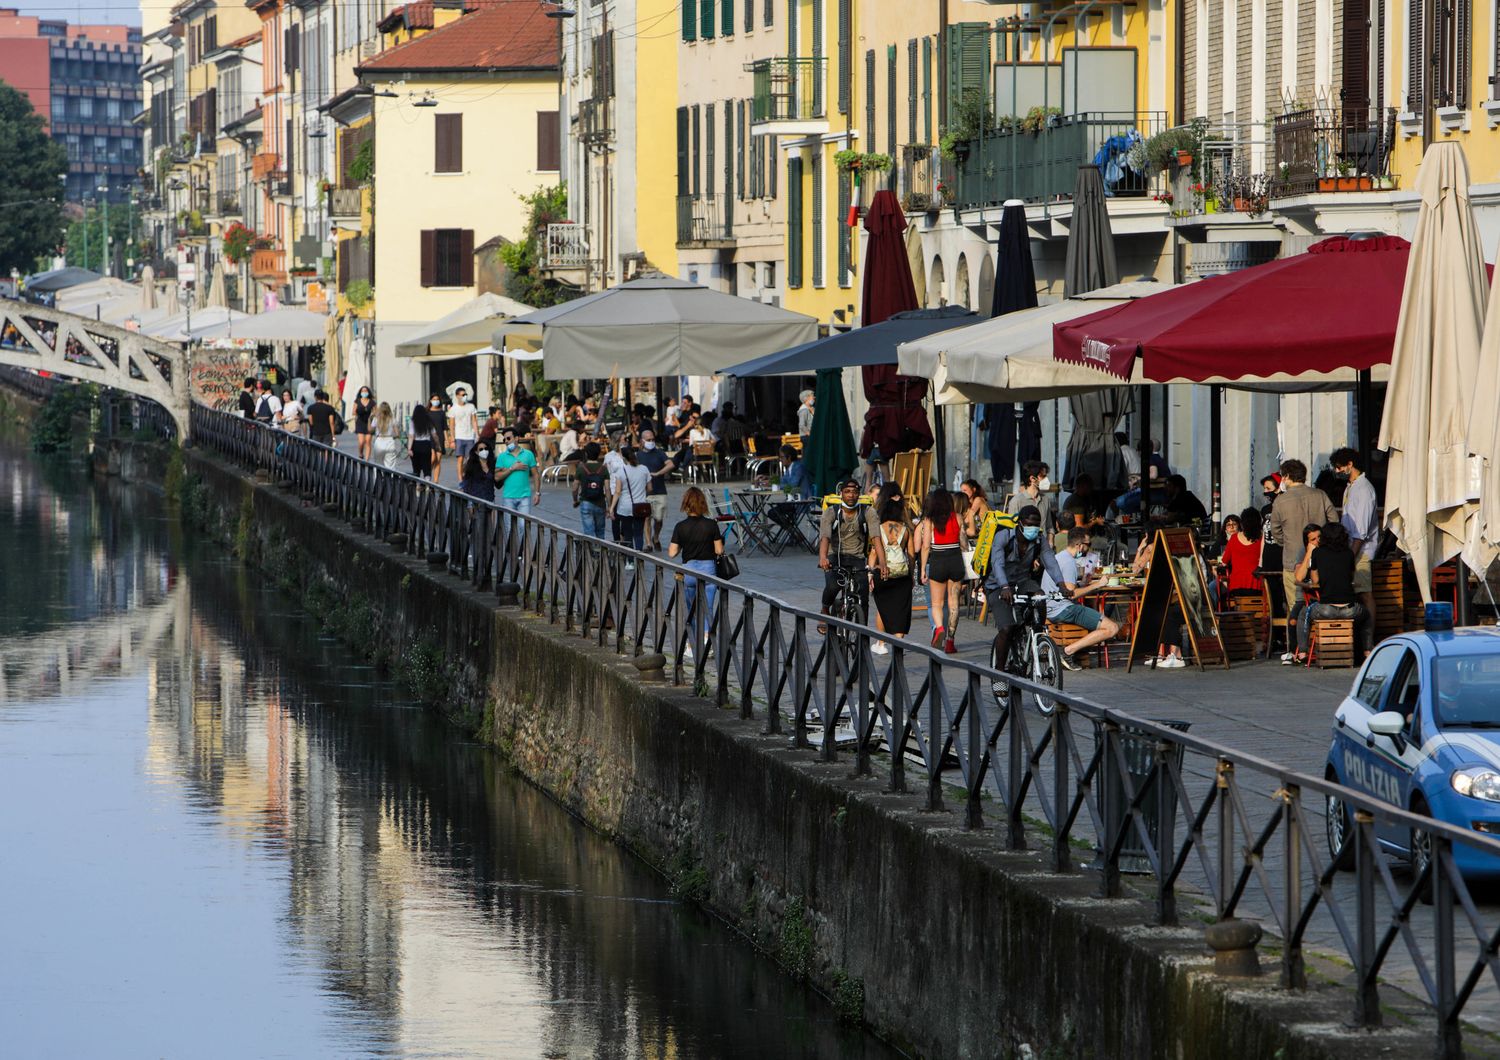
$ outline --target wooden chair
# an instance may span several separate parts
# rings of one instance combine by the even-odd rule
[[[793,433],[782,435],[781,444],[784,446],[790,446],[801,452],[803,447],[801,435]]]
[[[714,442],[699,442],[691,444],[692,459],[688,466],[688,471],[693,481],[697,482],[702,475],[707,474],[715,484],[719,481],[719,458]]]
[[[1261,595],[1230,595],[1227,600],[1228,611],[1249,616],[1252,626],[1252,631],[1257,647],[1268,642],[1270,631],[1268,620],[1270,616],[1269,601],[1263,589]]]
[[[1311,666],[1315,661],[1320,668],[1349,668],[1355,666],[1355,622],[1350,619],[1316,619],[1312,624],[1307,665]]]
[[[1265,628],[1266,632],[1264,657],[1269,658],[1273,648],[1275,632],[1279,629],[1283,635],[1287,651],[1291,651],[1296,639],[1292,622],[1287,616],[1290,612],[1292,601],[1287,601],[1287,613],[1277,616],[1275,610],[1270,590],[1270,579],[1262,577],[1262,605],[1265,616]]]
[[[1047,625],[1049,634],[1060,650],[1065,648],[1088,634],[1088,630],[1081,626],[1067,623],[1060,623],[1049,621]],[[1082,652],[1074,658],[1085,666],[1091,666],[1090,652]]]

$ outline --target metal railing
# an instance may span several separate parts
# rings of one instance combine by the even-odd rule
[[[1385,179],[1396,140],[1396,113],[1393,107],[1383,112],[1366,108],[1322,108],[1302,110],[1277,116],[1272,121],[1275,165],[1273,197],[1285,197],[1315,192],[1371,190],[1376,179]]]
[[[362,214],[363,197],[361,189],[332,187],[329,191],[329,203],[330,215],[335,218],[359,218]]]
[[[1167,128],[1165,112],[1140,113],[1090,113],[1054,116],[1034,131],[1016,126],[961,143],[957,149],[958,186],[955,199],[960,206],[993,205],[1014,197],[1031,203],[1070,199],[1075,189],[1078,166],[1096,162],[1102,169],[1107,196],[1145,197],[1160,193],[1166,187],[1161,174],[1149,165],[1138,171],[1132,167],[1132,146]]]
[[[909,211],[919,211],[939,208],[942,204],[941,196],[937,188],[938,180],[937,150],[926,144],[909,144],[901,146],[899,161],[899,188],[903,209]]]
[[[196,406],[191,419],[194,442],[247,469],[267,469],[300,493],[368,533],[558,626],[667,676],[828,762],[849,755],[857,775],[871,775],[878,760],[890,792],[922,791],[929,811],[945,810],[949,784],[962,791],[964,828],[976,830],[994,816],[998,843],[1014,851],[1037,844],[1052,873],[1096,873],[1102,898],[1136,900],[1143,919],[1172,926],[1184,904],[1191,919],[1258,921],[1276,936],[1281,988],[1305,989],[1307,956],[1330,950],[1348,959],[1323,963],[1354,995],[1347,1017],[1361,1027],[1382,1023],[1382,996],[1404,992],[1432,1005],[1438,1054],[1461,1053],[1461,1023],[1494,1015],[1473,1000],[1487,978],[1486,1005],[1500,998],[1499,913],[1478,907],[1454,860],[1458,852],[1500,859],[1500,841],[1380,802],[1357,791],[1085,698],[1047,688],[860,626],[573,531],[205,406]],[[1402,883],[1378,845],[1378,832],[1423,837],[1431,854],[1426,866]],[[1342,874],[1317,836],[1325,809],[1347,824],[1353,872]],[[716,602],[687,611],[683,575],[717,586]],[[1049,718],[1027,705],[1039,693],[1056,704]],[[1126,885],[1133,862],[1144,866],[1144,889]],[[1092,848],[1093,864],[1079,867],[1074,858]]]
[[[826,77],[827,61],[826,57],[778,57],[749,63],[745,67],[753,76],[752,124],[817,120],[825,117],[824,81]]]
[[[677,242],[678,246],[697,245],[727,241],[734,238],[732,204],[722,196],[712,195],[692,196],[677,196]]]
[[[547,226],[542,249],[541,264],[543,268],[557,269],[584,268],[589,261],[586,229],[583,225],[568,223],[552,223]]]

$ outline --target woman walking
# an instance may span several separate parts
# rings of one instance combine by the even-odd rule
[[[913,544],[914,538],[903,497],[898,488],[894,492],[882,490],[885,496],[877,505],[877,514],[880,521],[880,538],[872,543],[869,564],[875,579],[872,595],[876,606],[877,628],[903,640],[910,631],[913,600],[913,583],[912,560],[915,553]],[[885,642],[873,641],[872,652],[878,655],[890,654]],[[876,549],[884,553],[885,575],[880,575]]]
[[[488,462],[489,451],[482,446],[472,450],[462,465],[462,476],[460,487],[462,492],[478,500],[493,501],[495,497],[495,485],[492,471]]]
[[[618,475],[613,478],[613,492],[611,510],[615,513],[620,529],[622,542],[639,551],[644,545],[644,520],[650,515],[649,494],[650,475],[647,469],[639,464],[636,448],[628,446],[619,451],[623,465]],[[633,559],[626,562],[626,570],[634,569]]]
[[[433,476],[435,442],[434,444],[432,422],[427,410],[418,405],[411,414],[411,431],[408,444],[408,453],[411,459],[413,474],[420,478],[429,478]]]
[[[397,466],[398,454],[398,444],[397,440],[398,428],[395,415],[387,402],[380,402],[372,418],[373,440],[373,454],[384,467],[394,470]]]
[[[373,450],[372,419],[376,406],[370,387],[362,387],[354,401],[355,433],[359,457],[371,461]]]
[[[305,422],[305,410],[302,403],[294,397],[291,389],[284,389],[282,393],[282,407],[275,415],[275,420],[286,432],[297,435],[302,435]]]
[[[427,413],[432,436],[432,480],[436,483],[440,481],[442,459],[447,453],[445,432],[446,424],[446,410],[440,394],[434,392],[430,397]]]
[[[942,489],[934,489],[928,496],[923,513],[926,531],[922,539],[921,566],[923,582],[929,587],[929,607],[934,613],[933,647],[941,643],[946,654],[957,653],[956,636],[959,619],[960,592],[965,578],[962,553],[965,542],[962,525],[955,513],[952,494]]]
[[[674,527],[668,550],[669,558],[679,558],[690,571],[713,576],[716,572],[716,557],[723,553],[723,542],[718,523],[708,516],[708,503],[701,489],[693,485],[685,491],[680,508],[685,516]],[[685,613],[689,621],[697,622],[694,610],[700,579],[687,576],[684,580]],[[714,613],[717,586],[708,582],[706,589],[703,622],[705,631]]]

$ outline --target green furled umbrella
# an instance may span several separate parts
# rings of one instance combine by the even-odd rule
[[[838,482],[852,474],[858,463],[849,416],[843,393],[841,368],[818,369],[815,392],[815,411],[812,430],[804,458],[818,494],[823,495],[834,491]]]

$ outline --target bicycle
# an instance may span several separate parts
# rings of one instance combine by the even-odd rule
[[[862,565],[856,567],[843,562],[841,555],[835,554],[830,557],[830,570],[834,577],[839,599],[836,616],[856,626],[865,625],[866,613],[862,601],[868,594],[868,568]],[[858,638],[843,627],[835,627],[829,631],[837,638],[852,668],[858,649]]]
[[[1007,657],[1002,666],[992,646],[990,663],[994,669],[1063,691],[1064,668],[1061,663],[1060,650],[1048,632],[1046,610],[1048,599],[1066,599],[1060,594],[1018,594],[1012,597],[1012,606],[1018,621],[1009,641]],[[1029,698],[1040,714],[1050,716],[1055,710],[1057,700],[1041,693],[1025,692],[1024,696]],[[1009,684],[998,681],[991,686],[996,699],[1002,706],[1010,691]]]

